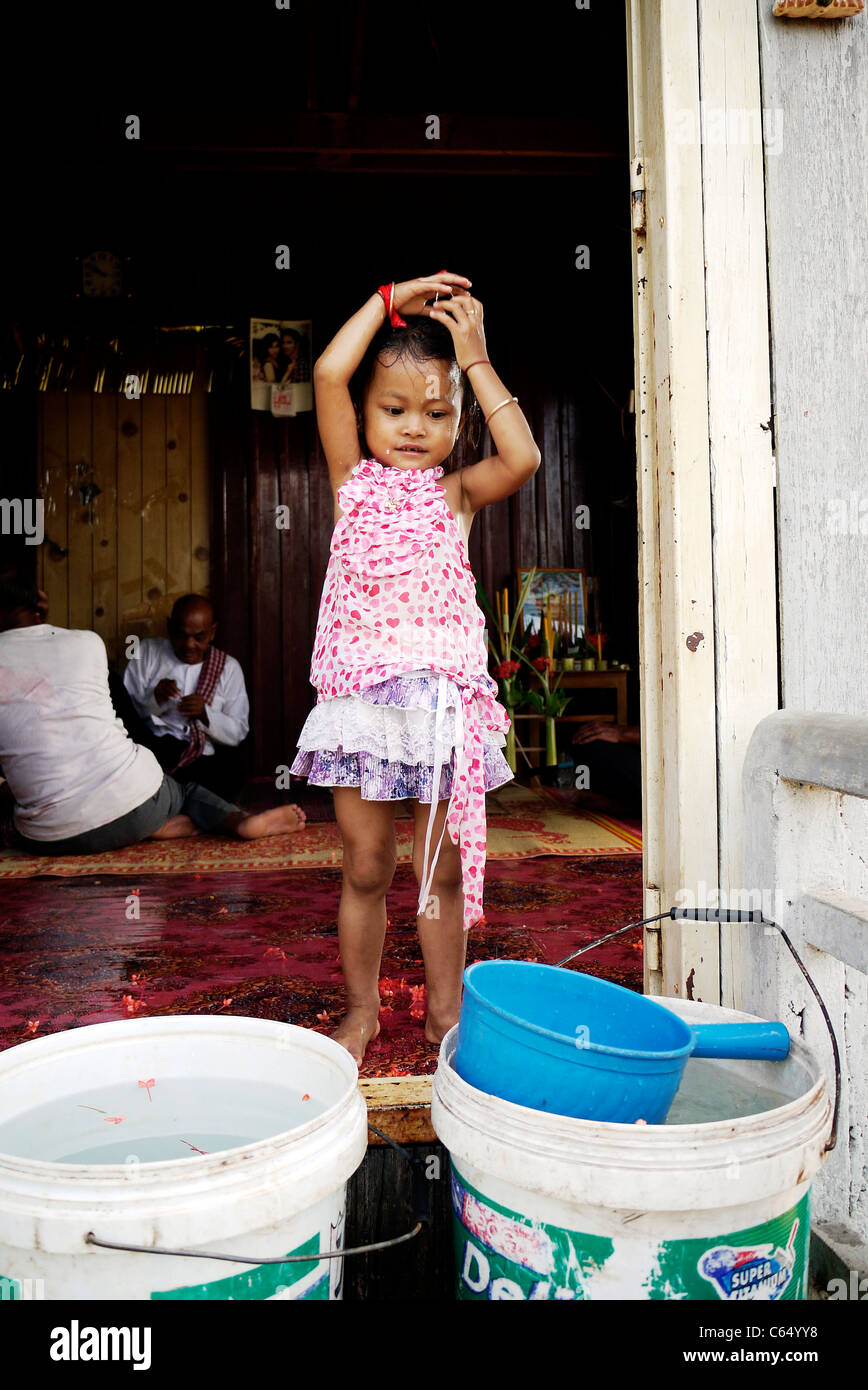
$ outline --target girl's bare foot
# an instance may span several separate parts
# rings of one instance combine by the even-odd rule
[[[170,818],[162,827],[147,838],[159,840],[187,837],[201,833],[188,815],[180,814]]]
[[[439,1046],[447,1032],[459,1021],[460,1006],[441,1014],[436,1014],[429,1006],[425,1027],[425,1036],[427,1041],[433,1045]]]
[[[239,817],[227,817],[226,825],[240,837],[246,839],[255,839],[291,833],[301,830],[306,824],[305,812],[294,803],[251,814],[244,814]]]
[[[349,1008],[342,1021],[330,1036],[347,1049],[360,1067],[364,1057],[367,1045],[378,1035],[380,1028],[378,1017],[379,1009],[359,1006]]]

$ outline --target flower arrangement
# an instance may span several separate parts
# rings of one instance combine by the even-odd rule
[[[520,616],[536,571],[534,566],[525,577],[511,622],[509,618],[507,594],[499,595],[499,614],[495,615],[481,585],[477,584],[477,599],[492,623],[488,631],[488,646],[496,662],[492,674],[503,686],[502,700],[510,716],[510,729],[507,737],[506,756],[514,773],[516,769],[514,714],[519,709],[527,707],[546,718],[546,759],[549,766],[557,763],[555,721],[571,697],[569,692],[559,690],[562,674],[551,684],[551,639],[524,626]],[[524,667],[540,680],[542,691],[517,684],[518,674]]]
[[[604,647],[608,641],[608,634],[602,631],[592,632],[586,629],[584,636],[584,641],[586,656],[598,660],[602,659],[602,652]]]

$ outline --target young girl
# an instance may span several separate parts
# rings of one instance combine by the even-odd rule
[[[485,793],[512,779],[502,751],[509,722],[488,669],[483,617],[466,551],[474,513],[515,493],[537,470],[541,458],[524,415],[487,360],[482,304],[470,294],[470,279],[443,271],[430,277],[382,286],[343,327],[314,366],[317,423],[335,497],[335,524],[316,631],[310,678],[319,695],[299,738],[299,751],[290,771],[331,788],[343,844],[343,882],[337,924],[348,1008],[334,1036],[361,1063],[368,1043],[379,1031],[379,972],[386,926],[386,894],[397,864],[394,815],[398,800],[412,799],[415,819],[413,866],[420,887],[417,921],[427,984],[426,1038],[436,1045],[459,1017],[467,929],[481,918],[486,835]],[[480,405],[498,452],[472,465],[449,473],[444,467],[461,432]]]

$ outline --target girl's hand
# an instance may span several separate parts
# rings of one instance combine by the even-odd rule
[[[465,277],[442,271],[432,276],[394,284],[393,309],[403,314],[418,315],[423,313],[426,301],[438,294],[441,296],[457,291],[465,292],[472,282]]]
[[[449,329],[454,342],[457,362],[462,371],[476,360],[487,358],[483,321],[483,307],[480,301],[465,293],[427,310],[429,316],[442,323]]]

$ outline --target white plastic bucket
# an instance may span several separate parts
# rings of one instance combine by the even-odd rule
[[[457,1027],[443,1039],[433,1086],[432,1125],[451,1156],[453,1214],[459,1299],[674,1299],[681,1300],[802,1299],[806,1295],[810,1222],[810,1183],[819,1167],[830,1130],[832,1107],[820,1061],[801,1041],[794,1041],[785,1062],[689,1060],[681,1091],[705,1087],[708,1070],[790,1097],[775,1108],[734,1119],[650,1126],[585,1121],[525,1108],[479,1091],[460,1079],[453,1066]],[[747,1021],[752,1016],[704,1004],[657,998],[689,1023]]]
[[[146,1081],[179,1078],[201,1083],[227,1077],[231,1083],[281,1085],[312,1098],[320,1112],[308,1122],[240,1147],[168,1161],[73,1164],[0,1154],[0,1292],[5,1298],[88,1299],[324,1299],[341,1297],[343,1259],[317,1258],[342,1246],[346,1182],[365,1157],[368,1119],[354,1060],[342,1046],[311,1030],[260,1019],[187,1015],[86,1026],[16,1046],[0,1054],[0,1125],[54,1099],[61,1105],[90,1086]],[[310,1261],[256,1265],[151,1253],[150,1247],[202,1250],[264,1258],[310,1253]],[[101,1240],[150,1248],[147,1253],[117,1251],[85,1243],[89,1231]],[[130,1109],[140,1117],[150,1092],[131,1093]]]

